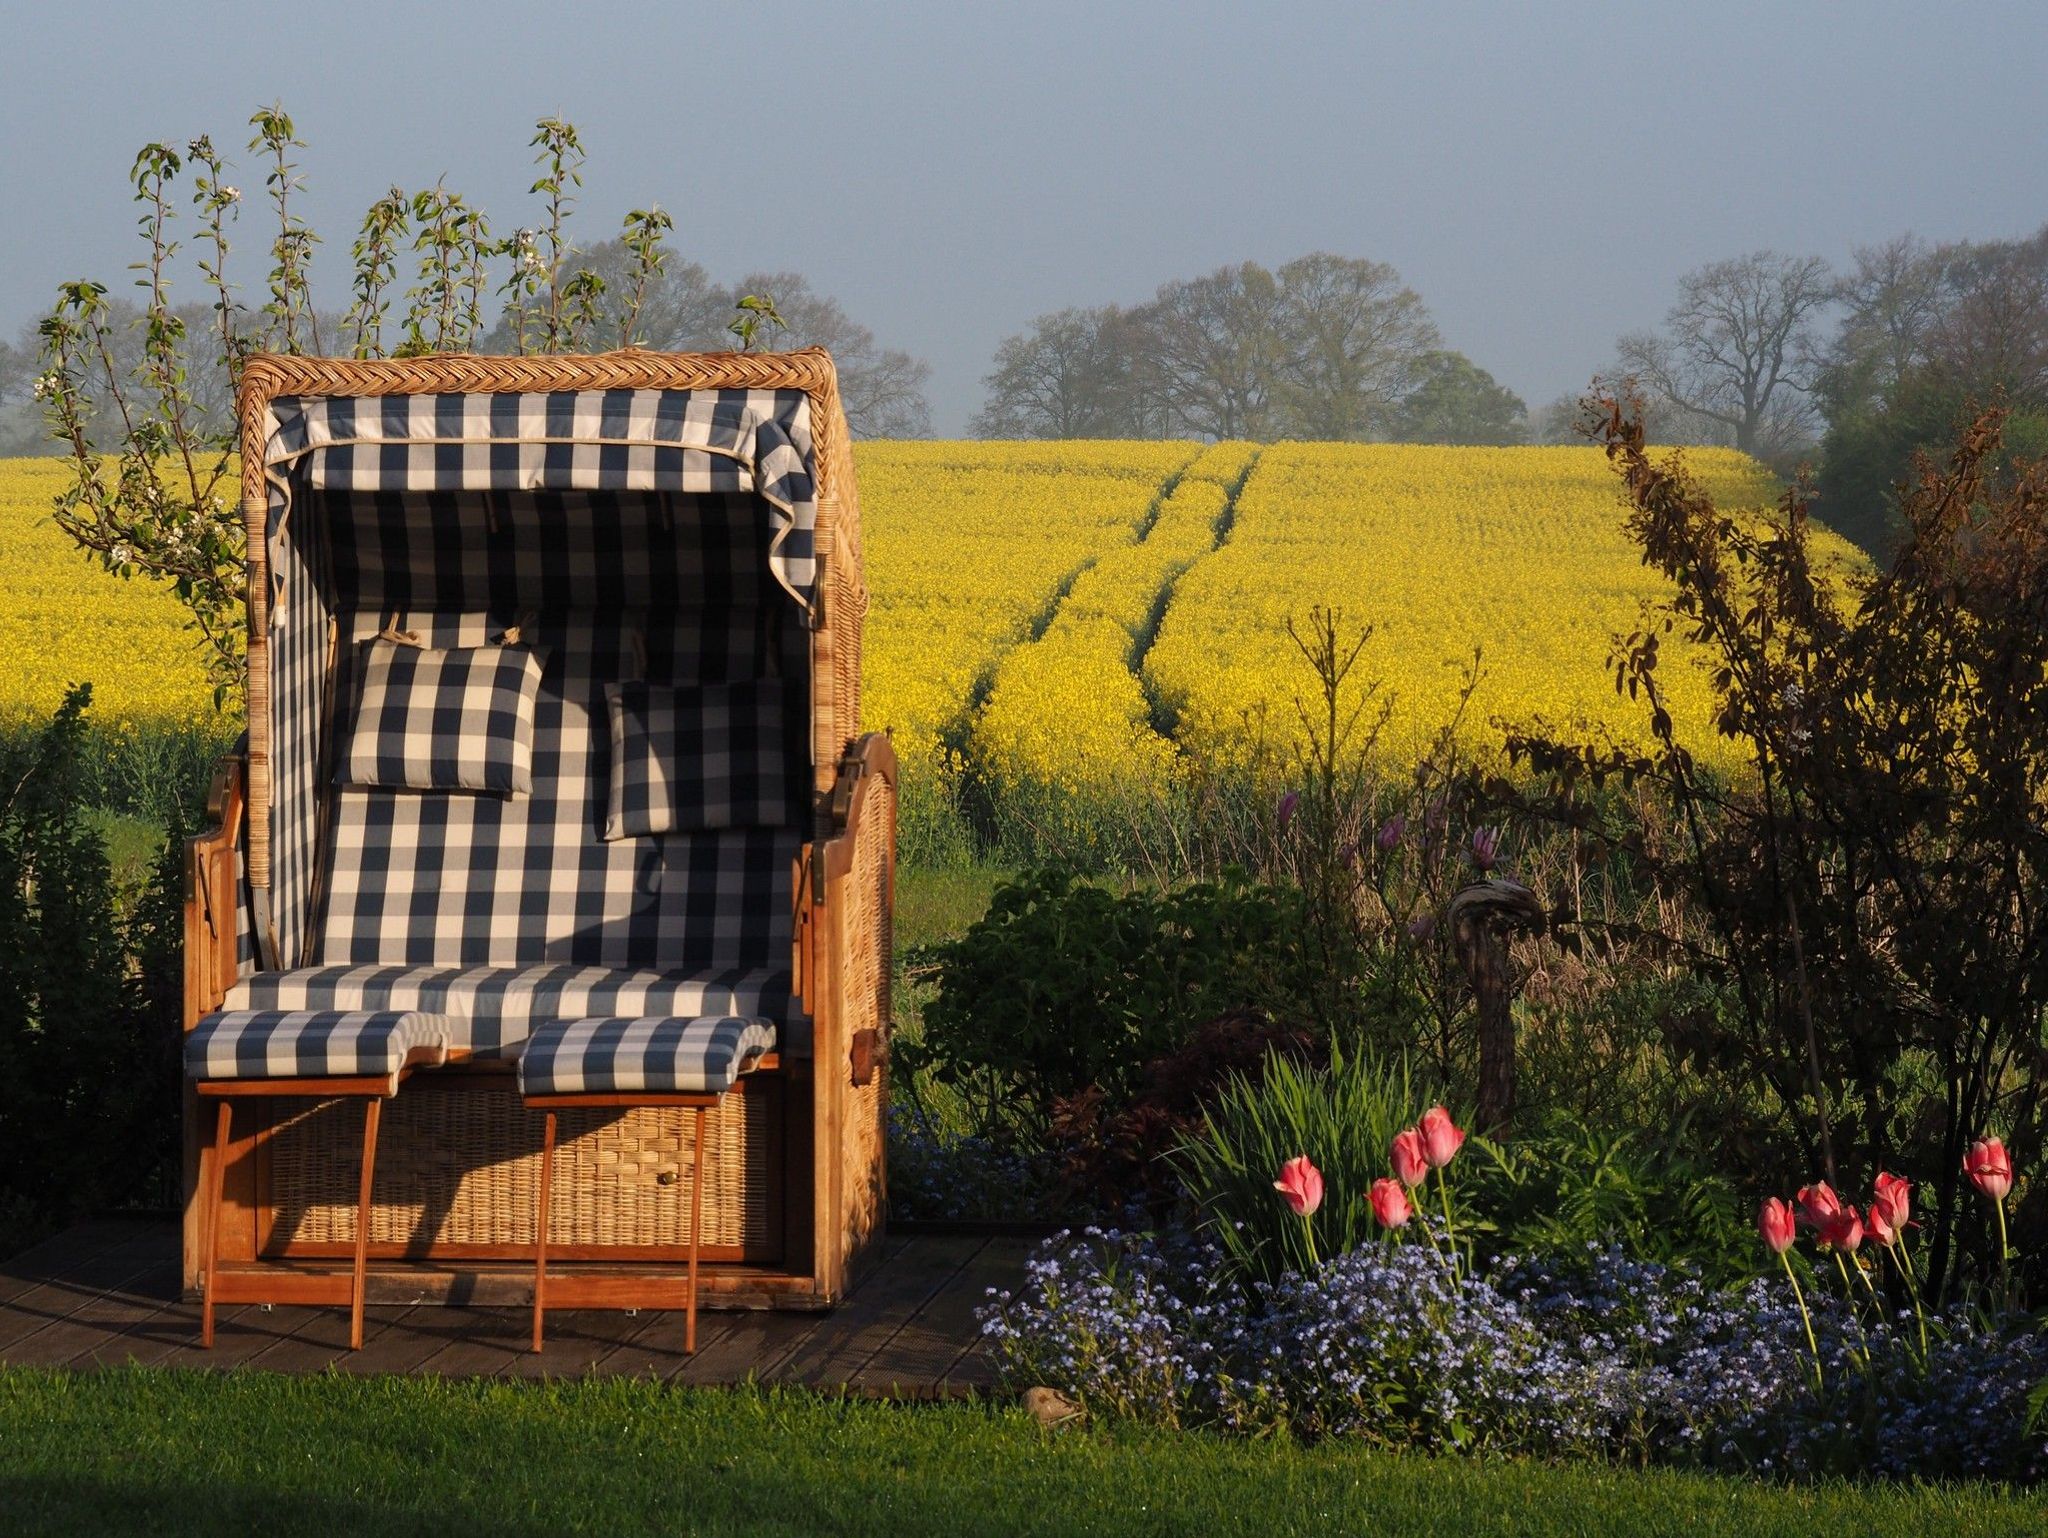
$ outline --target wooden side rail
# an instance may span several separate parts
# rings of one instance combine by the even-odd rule
[[[824,1297],[838,1298],[873,1257],[883,1230],[886,1061],[890,1015],[897,760],[887,736],[869,733],[852,742],[840,762],[826,809],[827,834],[807,851],[798,914],[797,964],[801,993],[812,1021],[813,1138],[812,1154],[816,1284]]]
[[[244,780],[242,759],[231,755],[219,761],[206,804],[211,827],[187,841],[184,925],[185,951],[183,1028],[189,1032],[201,1018],[219,1007],[237,976],[236,935],[238,894],[236,866],[244,813]]]
[[[245,813],[243,759],[234,754],[219,760],[207,799],[208,828],[186,842],[184,920],[183,1031],[191,1031],[204,1016],[219,1008],[237,977],[236,932],[238,902],[237,860]],[[207,1140],[196,1094],[183,1074],[183,1188],[185,1193],[182,1281],[187,1293],[200,1287],[205,1238],[200,1172]]]

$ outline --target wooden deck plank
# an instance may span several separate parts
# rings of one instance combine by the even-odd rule
[[[340,1353],[334,1364],[338,1370],[359,1376],[410,1375],[456,1335],[453,1327],[465,1310],[433,1305],[366,1308],[365,1343],[361,1351]]]
[[[164,1263],[163,1234],[152,1227],[139,1230],[107,1249],[82,1260],[66,1272],[32,1286],[0,1308],[0,1360],[4,1360],[15,1343],[50,1324],[70,1316],[97,1298],[130,1287]]]
[[[543,1351],[538,1354],[524,1349],[506,1369],[505,1376],[516,1378],[556,1378],[585,1376],[597,1370],[599,1363],[640,1336],[654,1322],[647,1312],[586,1309],[547,1315]],[[700,1317],[700,1335],[704,1321],[712,1316]]]
[[[547,1350],[537,1357],[529,1351],[530,1313],[523,1307],[373,1302],[366,1312],[364,1349],[347,1350],[348,1310],[339,1306],[232,1304],[218,1310],[216,1348],[198,1346],[200,1305],[178,1298],[178,1231],[174,1221],[85,1224],[11,1259],[0,1271],[0,1360],[83,1369],[134,1364],[184,1369],[314,1373],[330,1367],[356,1374],[409,1373],[530,1379],[604,1374],[653,1375],[692,1385],[731,1385],[753,1379],[923,1396],[976,1381],[972,1314],[987,1286],[1011,1279],[1021,1271],[1023,1242],[977,1235],[890,1235],[876,1266],[834,1311],[704,1309],[699,1316],[699,1351],[685,1358],[683,1310],[566,1309],[549,1317]]]
[[[311,1308],[309,1317],[297,1330],[248,1359],[247,1366],[257,1371],[291,1374],[315,1373],[341,1364],[351,1354],[348,1343],[350,1316],[346,1307]],[[368,1351],[391,1327],[403,1308],[365,1309],[363,1350]]]
[[[0,1264],[0,1308],[5,1306],[35,1287],[61,1279],[116,1246],[134,1237],[136,1224],[114,1220],[81,1224],[50,1237]]]
[[[988,1288],[1015,1285],[1022,1277],[1029,1241],[992,1237],[945,1288],[936,1293],[861,1368],[847,1376],[847,1386],[867,1393],[916,1392],[945,1388],[952,1380],[952,1371],[979,1343],[975,1312],[985,1303]],[[977,1377],[971,1374],[957,1381],[956,1387],[971,1387],[993,1375],[984,1371]]]
[[[699,1350],[691,1357],[681,1355],[682,1327],[679,1316],[671,1330],[665,1330],[674,1347],[672,1382],[694,1386],[728,1386],[756,1378],[772,1378],[781,1364],[814,1335],[833,1316],[822,1312],[807,1313],[760,1311],[733,1315],[731,1325],[714,1339],[704,1331],[705,1319],[700,1316]]]
[[[178,1285],[178,1268],[175,1261],[159,1262],[156,1267],[138,1277],[132,1285],[96,1295],[61,1320],[53,1321],[13,1342],[6,1350],[6,1359],[11,1365],[64,1366],[80,1355],[87,1355],[122,1338],[128,1327],[163,1311]]]
[[[456,1336],[414,1370],[422,1374],[447,1377],[491,1377],[507,1373],[518,1356],[526,1353],[530,1342],[531,1309],[488,1308],[444,1309],[455,1318]]]
[[[776,1371],[777,1379],[817,1386],[845,1384],[897,1333],[896,1332],[964,1269],[990,1241],[978,1236],[919,1238],[890,1264],[878,1268],[837,1312],[829,1330],[822,1330]]]
[[[124,1333],[126,1360],[137,1366],[156,1366],[188,1347],[196,1349],[200,1331],[200,1306],[198,1302],[179,1299],[168,1302],[157,1313],[130,1326]],[[244,1315],[256,1310],[256,1305],[232,1305],[217,1310],[216,1318],[217,1330],[240,1329]]]
[[[216,1344],[210,1350],[199,1345],[198,1304],[180,1305],[190,1310],[191,1326],[186,1340],[157,1359],[154,1366],[218,1371],[241,1366],[306,1325],[320,1310],[306,1306],[281,1305],[267,1308],[262,1305],[245,1305],[234,1311],[222,1310],[216,1314]]]

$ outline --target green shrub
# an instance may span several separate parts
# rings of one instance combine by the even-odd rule
[[[1505,1146],[1474,1138],[1459,1174],[1459,1195],[1492,1249],[1524,1255],[1582,1255],[1590,1244],[1618,1243],[1635,1259],[1692,1266],[1714,1283],[1735,1283],[1756,1275],[1765,1257],[1732,1184],[1685,1150],[1691,1140],[1683,1123],[1655,1143],[1633,1134],[1599,1131],[1560,1120],[1554,1128]]]
[[[1305,987],[1294,939],[1300,928],[1300,899],[1290,892],[1252,885],[1240,877],[1190,884],[1162,894],[1148,889],[1122,894],[1081,883],[1069,872],[1040,870],[997,889],[986,914],[960,939],[938,948],[938,994],[924,1007],[921,1042],[903,1042],[903,1067],[952,1088],[968,1104],[973,1130],[1041,1143],[1061,1100],[1095,1087],[1114,1105],[1127,1099],[1143,1064],[1176,1048],[1198,1025],[1238,1007],[1263,1007],[1285,1017]]]
[[[162,1199],[176,1152],[182,916],[178,895],[182,814],[174,800],[170,832],[153,881],[130,911],[123,910],[103,838],[103,819],[89,803],[91,736],[85,724],[91,689],[79,686],[45,727],[0,741],[0,1058],[8,1067],[0,1082],[0,1203],[24,1229],[26,1208],[56,1216],[136,1199]]]
[[[1305,1154],[1325,1176],[1325,1197],[1313,1220],[1315,1251],[1323,1260],[1375,1239],[1380,1233],[1367,1199],[1372,1182],[1390,1173],[1389,1150],[1394,1134],[1414,1123],[1428,1102],[1424,1087],[1413,1082],[1406,1061],[1343,1051],[1333,1045],[1327,1069],[1310,1066],[1277,1054],[1269,1060],[1262,1080],[1234,1077],[1210,1108],[1204,1131],[1183,1141],[1173,1158],[1201,1227],[1245,1273],[1267,1281],[1310,1264],[1307,1228],[1280,1199],[1273,1182],[1285,1161]]]

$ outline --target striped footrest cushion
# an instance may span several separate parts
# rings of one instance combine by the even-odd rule
[[[720,1094],[729,1090],[748,1061],[775,1048],[776,1028],[767,1019],[732,1016],[708,1016],[692,1019],[653,1017],[631,1018],[594,1017],[548,1024],[533,1031],[519,1059],[520,1088],[528,1096],[576,1094]]]
[[[416,1051],[431,1063],[444,1057],[450,1041],[449,1022],[442,1016],[410,1011],[226,1010],[205,1017],[186,1038],[185,1060],[188,1076],[199,1081],[267,1079],[386,1077],[393,1092],[401,1069]]]

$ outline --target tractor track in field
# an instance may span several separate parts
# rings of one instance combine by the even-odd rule
[[[1046,635],[1080,578],[1100,561],[1102,551],[1084,557],[1060,579],[1044,605],[1034,614],[1023,637],[992,655],[980,668],[958,714],[943,735],[950,741],[957,732],[962,744],[986,702],[1003,660],[1015,649],[1037,643]],[[1142,545],[1156,527],[1163,508],[1205,450],[1199,450],[1161,481],[1135,527],[1136,533],[1130,545]]]
[[[1210,547],[1171,574],[1156,594],[1145,625],[1134,641],[1128,663],[1145,699],[1153,731],[1167,742],[1176,742],[1179,723],[1177,706],[1163,697],[1145,669],[1145,663],[1158,638],[1175,593],[1188,572],[1226,545],[1235,526],[1239,498],[1263,455],[1264,448],[1255,448],[1240,474],[1226,488],[1225,500],[1214,521]]]

